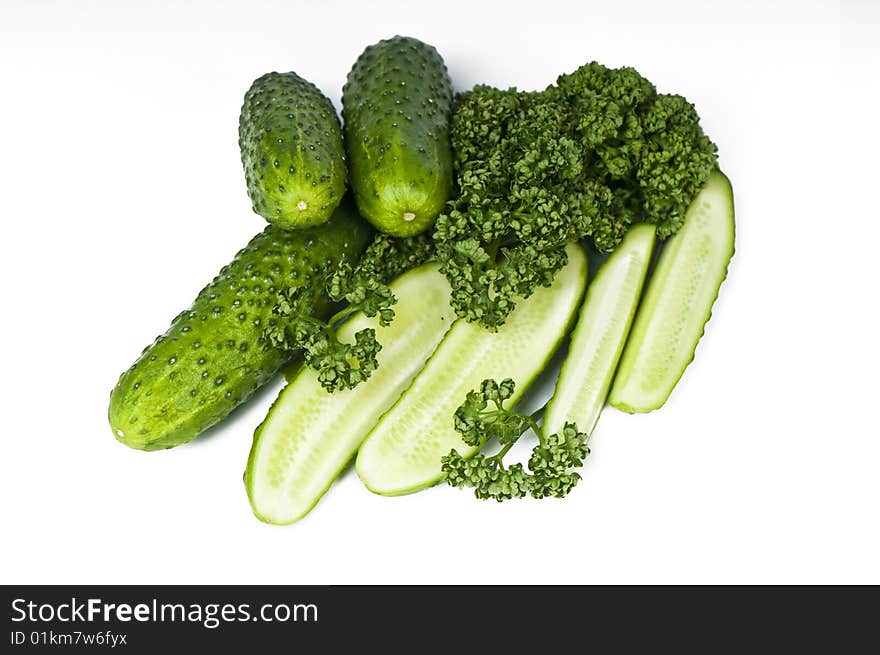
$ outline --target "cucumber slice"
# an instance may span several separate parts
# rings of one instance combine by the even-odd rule
[[[495,334],[477,324],[461,320],[454,325],[423,369],[393,407],[383,416],[360,447],[356,462],[357,473],[370,491],[385,495],[397,495],[414,492],[434,484],[441,479],[441,458],[455,447],[463,456],[470,456],[477,450],[464,444],[453,427],[454,411],[464,400],[468,391],[477,388],[485,378],[513,378],[516,383],[516,394],[511,400],[511,407],[540,373],[566,333],[584,290],[587,274],[586,256],[579,246],[572,244],[568,248],[569,263],[558,273],[551,287],[537,289],[528,299],[520,301],[503,326]]]
[[[694,356],[695,349],[702,335],[734,251],[734,212],[732,188],[728,179],[719,171],[715,171],[689,206],[683,227],[665,244],[638,311],[611,390],[609,401],[612,406],[630,413],[651,411],[663,405]]]
[[[352,457],[366,434],[409,385],[456,319],[450,304],[450,291],[448,283],[436,264],[427,264],[402,275],[390,285],[398,301],[394,306],[395,318],[389,326],[380,326],[377,319],[358,314],[338,329],[339,339],[351,341],[358,330],[373,326],[383,347],[376,357],[379,365],[370,378],[353,389],[329,393],[319,384],[315,370],[302,366],[273,404],[264,422],[257,428],[245,473],[245,484],[253,511],[259,519],[272,524],[289,524],[301,518],[310,511]]]
[[[545,413],[543,427],[546,434],[553,434],[562,429],[567,421],[575,421],[579,430],[589,435],[593,430],[602,410],[635,313],[651,258],[656,232],[655,226],[643,223],[631,227],[622,242],[602,265],[590,284],[552,397]]]

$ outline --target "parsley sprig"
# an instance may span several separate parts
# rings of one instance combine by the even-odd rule
[[[560,432],[546,436],[537,420],[541,410],[530,415],[523,415],[504,407],[504,403],[512,397],[515,389],[515,382],[508,378],[499,383],[492,379],[483,380],[479,390],[468,392],[465,402],[455,411],[454,426],[466,445],[480,447],[490,440],[496,440],[500,448],[493,456],[479,452],[469,459],[454,449],[442,459],[442,468],[448,484],[455,487],[472,487],[477,498],[501,501],[530,495],[534,498],[555,497],[560,498],[566,496],[581,478],[577,470],[590,452],[587,444],[587,435],[578,431],[576,424],[567,422]],[[505,466],[503,459],[514,445],[530,429],[537,435],[538,441],[528,462],[528,471],[519,462]]]

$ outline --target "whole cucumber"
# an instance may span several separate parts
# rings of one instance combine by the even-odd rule
[[[327,274],[344,257],[359,257],[373,231],[357,214],[349,200],[341,204],[327,225],[293,231],[270,226],[254,237],[196,298],[191,307],[178,315],[164,334],[158,337],[120,377],[110,396],[109,421],[116,438],[130,447],[146,450],[168,448],[187,442],[225,417],[275,374],[289,357],[282,349],[266,347],[262,331],[276,320],[273,311],[280,289],[307,286],[311,290],[303,297],[301,310],[326,319],[329,303],[325,289]]]
[[[450,131],[452,104],[452,89],[446,66],[435,48],[414,38],[396,36],[365,48],[349,73],[342,97],[345,144],[349,159],[351,184],[360,213],[383,232],[402,237],[415,235],[431,227],[453,190],[453,179]]]
[[[245,96],[239,123],[239,142],[248,191],[254,210],[268,221],[281,227],[293,229],[317,225],[326,222],[340,202],[345,189],[346,171],[342,134],[338,117],[331,101],[314,85],[292,72],[280,73],[273,72],[256,79]]]

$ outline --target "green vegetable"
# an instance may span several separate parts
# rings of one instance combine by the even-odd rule
[[[500,450],[492,456],[478,453],[468,460],[455,449],[441,460],[448,485],[473,487],[477,498],[493,498],[499,501],[530,495],[535,498],[564,497],[581,480],[577,470],[589,452],[587,441],[602,409],[639,300],[655,239],[655,226],[646,224],[632,226],[619,246],[602,265],[588,289],[554,393],[547,406],[530,415],[522,415],[503,406],[516,391],[513,380],[484,380],[479,390],[469,392],[465,402],[455,413],[455,428],[466,445],[477,448],[489,441],[498,444]],[[503,460],[522,435],[531,429],[539,439],[528,462],[528,473],[520,463],[505,466]],[[545,419],[540,427],[537,421],[543,411]]]
[[[502,406],[515,394],[515,382],[508,378],[499,383],[491,379],[483,380],[479,391],[468,392],[465,403],[456,410],[454,427],[467,446],[477,449],[490,439],[496,440],[501,449],[490,458],[479,452],[468,459],[453,448],[442,460],[442,470],[449,485],[456,487],[474,487],[476,498],[493,498],[498,501],[530,495],[538,499],[551,496],[561,498],[568,494],[581,478],[574,469],[579,468],[588,454],[587,435],[579,432],[576,424],[567,422],[557,434],[546,434],[537,423],[537,415],[541,410],[532,415],[521,415]],[[539,439],[528,463],[530,474],[518,463],[504,467],[503,459],[524,433],[532,429]]]
[[[257,78],[245,96],[239,123],[239,142],[248,191],[255,211],[271,223],[286,228],[301,228],[325,223],[342,200],[346,179],[345,155],[339,120],[331,101],[315,86],[292,72],[273,73]]]
[[[444,62],[434,47],[413,38],[397,36],[367,47],[357,60],[349,73],[342,97],[346,150],[348,154],[352,186],[360,212],[381,231],[397,236],[411,236],[424,231],[430,227],[451,195],[453,187],[451,150],[449,132],[452,98],[451,84]]]
[[[451,285],[453,304],[458,315],[492,329],[502,325],[520,297],[528,297],[537,287],[548,285],[566,261],[565,243],[589,236],[600,251],[615,249],[630,225],[641,220],[656,225],[660,239],[678,231],[688,205],[716,165],[716,146],[702,133],[694,107],[679,95],[657,95],[655,88],[632,68],[608,69],[594,62],[558,79],[557,84],[537,93],[480,86],[458,96],[451,129],[458,194],[435,222],[438,258]]]
[[[629,412],[644,412],[656,409],[663,405],[693,357],[733,255],[735,234],[733,196],[730,182],[720,171],[716,171],[692,202],[687,212],[683,228],[665,244],[638,311],[608,400],[614,407]]]
[[[453,416],[461,398],[484,379],[510,377],[517,383],[508,400],[514,404],[544,367],[566,333],[583,294],[587,275],[586,256],[577,244],[567,246],[568,262],[550,287],[537,290],[529,299],[521,301],[504,326],[494,334],[473,323],[458,321],[447,334],[425,366],[393,407],[385,413],[360,447],[356,462],[357,473],[369,489],[380,494],[393,495],[413,492],[436,483],[442,478],[441,458],[455,447],[464,459],[476,453],[476,447],[465,444],[454,428]]]
[[[318,380],[328,392],[352,388],[369,378],[378,365],[377,355],[382,346],[376,338],[375,328],[371,326],[364,327],[353,335],[353,342],[340,339],[335,331],[335,325],[360,311],[370,318],[378,316],[378,325],[387,327],[394,318],[396,298],[387,283],[404,272],[429,260],[434,255],[431,239],[424,235],[399,239],[383,234],[378,234],[355,266],[344,260],[328,278],[327,293],[333,302],[347,302],[346,306],[326,321],[311,313],[301,311],[300,296],[309,291],[301,287],[283,290],[275,310],[279,320],[264,332],[269,343],[290,350],[303,348],[306,364],[318,372]]]
[[[655,239],[655,226],[648,224],[639,224],[631,227],[621,243],[603,264],[589,286],[571,340],[568,353],[562,365],[553,396],[548,404],[543,423],[544,430],[551,434],[563,429],[566,423],[575,422],[587,435],[591,434],[602,410],[637,308],[650,261]]]
[[[398,299],[396,321],[385,326],[377,316],[371,318],[360,312],[338,329],[339,338],[350,340],[363,329],[374,330],[386,345],[377,356],[380,368],[370,379],[353,390],[327,395],[316,372],[303,366],[281,393],[263,423],[256,431],[245,476],[245,482],[252,507],[258,518],[269,523],[286,524],[300,519],[314,506],[356,451],[361,442],[380,417],[399,397],[434,350],[455,319],[449,304],[449,285],[435,264],[427,264],[406,273],[391,283],[390,289]]]
[[[191,307],[177,315],[166,332],[155,340],[120,378],[110,396],[109,423],[118,440],[131,447],[146,450],[169,448],[186,442],[219,421],[268,381],[290,357],[288,351],[266,344],[263,330],[278,321],[273,312],[279,290],[290,287],[304,289],[298,297],[299,311],[325,317],[330,305],[324,292],[325,276],[345,257],[356,257],[364,248],[371,231],[347,202],[338,208],[330,222],[319,227],[290,232],[271,225],[252,239],[197,297]]]

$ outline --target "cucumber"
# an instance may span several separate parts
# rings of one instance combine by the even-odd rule
[[[379,230],[395,236],[411,236],[429,229],[452,193],[453,179],[450,128],[452,105],[452,89],[446,66],[435,48],[413,38],[396,36],[365,48],[349,73],[342,95],[345,143],[349,159],[351,183],[359,210]]]
[[[307,285],[310,290],[301,301],[308,304],[301,309],[325,318],[329,308],[325,288],[327,270],[336,266],[342,257],[357,257],[362,252],[373,230],[358,216],[349,201],[339,207],[328,224],[295,232],[268,225],[202,290],[190,308],[177,315],[166,332],[155,340],[119,379],[110,396],[109,421],[116,439],[131,447],[146,450],[168,448],[187,442],[228,414],[268,380],[290,359],[284,351],[264,346],[263,329],[275,321],[272,311],[280,289]]]
[[[434,484],[442,478],[441,458],[454,448],[465,457],[470,457],[478,449],[465,445],[453,427],[454,411],[464,400],[468,391],[478,388],[485,378],[512,378],[516,384],[515,394],[509,401],[512,407],[542,370],[565,335],[583,294],[587,276],[587,259],[581,247],[571,243],[567,249],[569,262],[559,273],[550,287],[540,287],[527,299],[521,301],[496,333],[465,320],[457,321],[410,386],[395,404],[378,422],[359,449],[356,462],[357,475],[372,492],[385,495],[396,495],[414,492]]]
[[[245,474],[245,484],[252,508],[257,517],[268,523],[287,524],[300,519],[315,505],[357,450],[364,437],[406,388],[440,342],[456,317],[449,304],[450,288],[437,263],[415,268],[396,279],[390,287],[398,301],[394,306],[395,318],[389,326],[381,326],[377,317],[371,318],[358,314],[339,328],[338,336],[349,343],[357,331],[372,326],[383,346],[377,357],[379,365],[371,377],[353,389],[329,393],[320,385],[316,372],[304,366],[283,390],[255,434]]]
[[[729,180],[719,171],[715,171],[688,207],[683,226],[664,246],[640,306],[609,396],[610,405],[630,413],[651,411],[663,405],[693,357],[733,255],[735,234],[733,196]]]
[[[622,241],[600,268],[588,288],[554,392],[545,412],[543,427],[545,434],[553,434],[561,430],[567,422],[575,422],[580,431],[588,435],[592,432],[606,401],[608,391],[631,326],[651,258],[656,230],[654,225],[640,223],[630,228]]]
[[[248,191],[254,211],[271,223],[290,229],[312,226],[326,222],[343,198],[346,180],[345,156],[339,119],[331,101],[315,86],[292,72],[282,73],[272,72],[255,80],[245,96],[239,123],[239,143]]]

